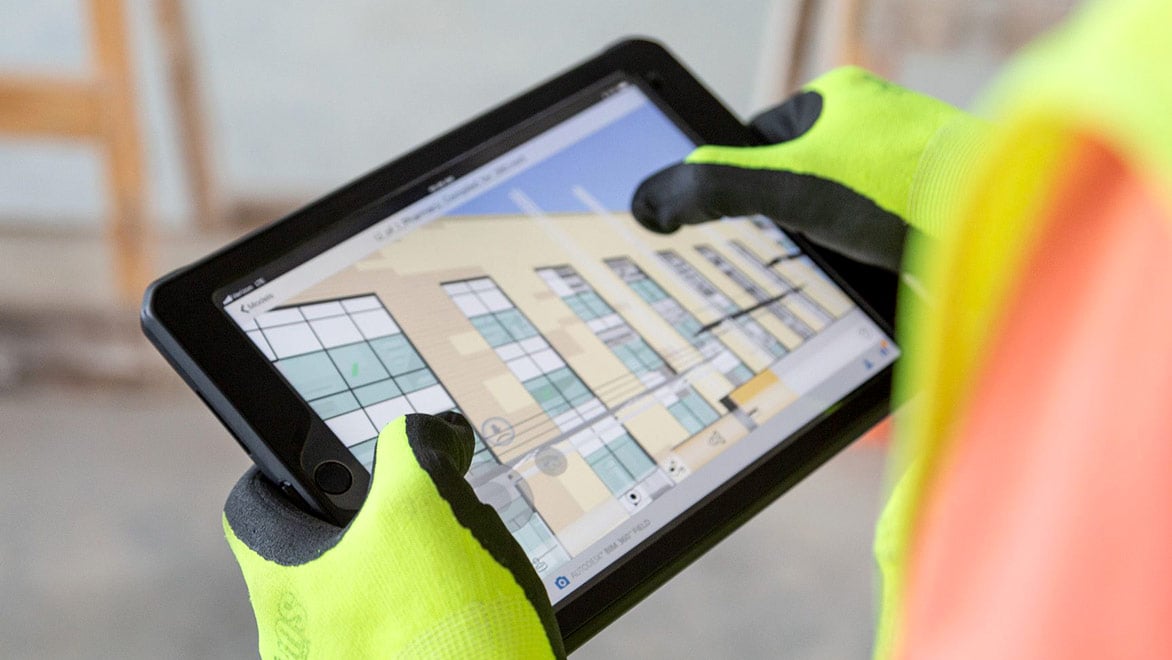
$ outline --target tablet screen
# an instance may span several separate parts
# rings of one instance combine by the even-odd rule
[[[881,329],[785,234],[764,218],[733,218],[659,235],[643,230],[628,213],[632,193],[645,176],[688,155],[696,142],[634,81],[615,77],[482,146],[429,181],[420,198],[396,201],[398,207],[309,256],[289,256],[218,301],[280,373],[363,464],[370,468],[378,429],[403,413],[459,410],[478,431],[470,481],[482,499],[496,508],[557,602],[761,458],[895,359],[898,351]]]

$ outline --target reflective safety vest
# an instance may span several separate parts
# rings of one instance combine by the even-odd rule
[[[944,233],[930,250],[909,246],[906,269],[931,291],[929,304],[902,303],[898,325],[905,351],[897,388],[911,403],[896,421],[891,497],[876,532],[876,554],[884,580],[876,658],[1071,658],[1172,657],[1172,301],[1172,0],[1099,0],[1023,53],[996,85],[985,112],[1000,126],[961,195],[946,213]]]

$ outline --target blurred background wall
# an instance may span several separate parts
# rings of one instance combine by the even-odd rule
[[[147,346],[137,328],[137,301],[146,282],[400,154],[629,34],[650,36],[666,43],[736,112],[747,118],[833,65],[858,62],[914,88],[969,108],[1009,55],[1071,10],[1072,0],[742,0],[736,3],[666,0],[560,3],[511,0],[433,0],[425,2],[272,0],[0,0],[0,524],[0,657],[235,656],[251,654],[256,637],[241,581],[219,534],[219,506],[247,459]],[[880,495],[882,445],[865,443],[852,448],[593,642],[580,656],[863,657],[871,632],[869,538]]]

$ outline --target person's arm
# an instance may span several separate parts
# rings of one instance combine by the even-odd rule
[[[896,637],[896,658],[1045,658],[1172,657],[1172,523],[1166,508],[1172,497],[1172,408],[1167,404],[1172,387],[1172,312],[1165,301],[1172,297],[1172,214],[1147,179],[1108,145],[1082,136],[1063,159],[1061,175],[1038,214],[1039,231],[1021,265],[1020,274],[998,316],[970,390],[953,410],[951,428],[931,458],[931,477],[923,484],[908,550],[902,623]]]
[[[438,416],[412,414],[388,424],[379,435],[370,491],[360,511],[344,530],[302,512],[253,468],[231,492],[224,511],[224,528],[231,548],[243,572],[257,621],[262,658],[349,658],[372,657],[437,658],[564,658],[565,652],[550,602],[536,572],[495,511],[479,501],[464,478],[473,454],[473,430],[460,414],[448,413]]]

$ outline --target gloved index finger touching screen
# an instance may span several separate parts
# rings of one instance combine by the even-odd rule
[[[637,219],[650,230],[669,233],[684,225],[701,223],[731,215],[765,214],[786,228],[803,233],[810,240],[864,263],[899,271],[908,224],[931,236],[941,231],[943,203],[954,196],[988,129],[982,121],[941,101],[908,90],[856,67],[841,67],[818,78],[791,99],[753,119],[753,127],[769,144],[754,147],[700,146],[682,162],[653,175],[637,190],[632,208]]]

